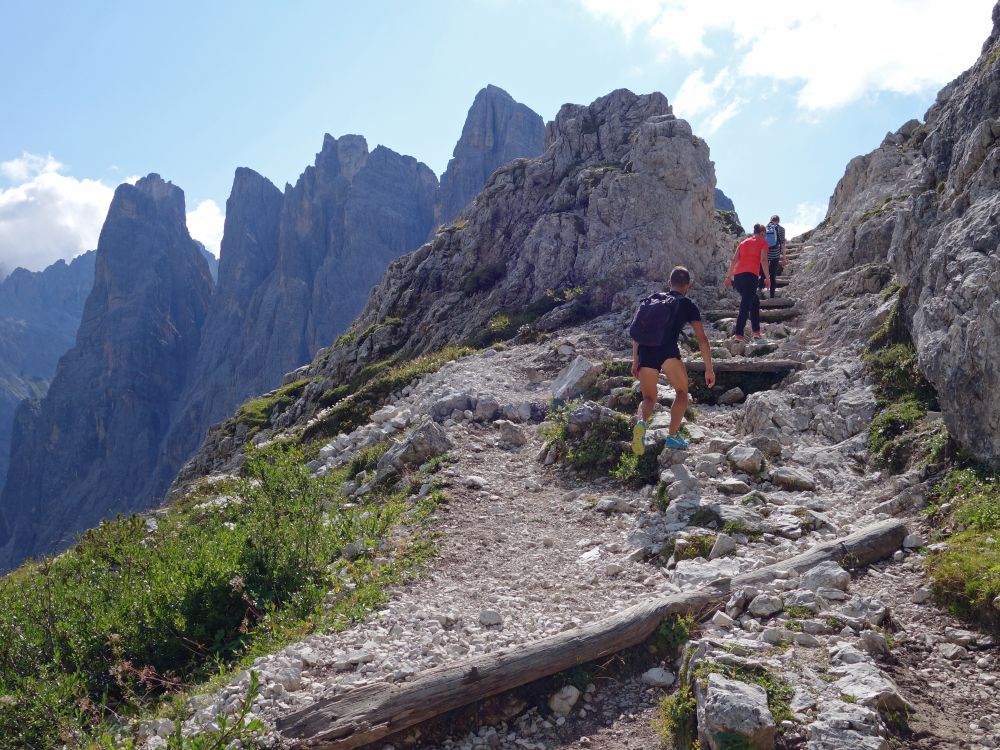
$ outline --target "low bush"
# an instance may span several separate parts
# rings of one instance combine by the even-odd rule
[[[395,526],[418,523],[427,509],[410,505],[397,494],[347,504],[338,489],[343,475],[313,478],[297,450],[248,448],[243,477],[234,484],[231,495],[204,502],[185,502],[157,517],[156,527],[137,516],[119,517],[83,534],[75,546],[58,557],[29,563],[0,580],[0,736],[8,747],[83,747],[88,736],[102,735],[105,720],[127,718],[156,707],[162,698],[319,627],[348,623],[384,600],[386,590],[422,560],[430,549],[424,541],[400,548],[391,565],[376,567],[364,557],[350,564],[338,557],[348,541],[370,550],[384,541]],[[331,607],[330,591],[338,598]]]
[[[1000,473],[980,467],[954,468],[936,485],[929,510],[931,521],[936,525],[954,532],[947,538],[947,548],[927,556],[927,567],[938,599],[957,615],[1000,631]]]

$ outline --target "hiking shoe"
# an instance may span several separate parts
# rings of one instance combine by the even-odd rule
[[[756,339],[760,339],[762,338],[762,334],[760,332],[757,332],[753,333],[753,338]]]
[[[664,447],[665,447],[677,450],[686,450],[689,446],[689,441],[683,437],[679,434],[668,436],[664,442]]]
[[[632,450],[635,455],[640,456],[644,454],[644,439],[647,428],[647,423],[640,419],[635,426],[633,431]]]
[[[744,340],[744,336],[742,335],[737,335],[734,337],[737,342],[743,342]]]

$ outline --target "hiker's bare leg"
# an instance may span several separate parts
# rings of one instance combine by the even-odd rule
[[[659,379],[659,371],[647,367],[643,367],[639,369],[638,378],[642,395],[642,401],[639,407],[638,417],[642,420],[648,422],[653,413],[655,405],[657,401],[658,393],[657,387]]]
[[[686,367],[681,359],[669,358],[662,364],[662,370],[675,391],[675,396],[671,411],[671,418],[669,430],[669,435],[677,435],[689,402],[688,387],[688,377]]]

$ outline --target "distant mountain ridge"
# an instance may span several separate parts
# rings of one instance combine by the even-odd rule
[[[93,285],[95,251],[89,251],[69,261],[59,260],[42,271],[33,272],[18,268],[0,282],[0,490],[4,485],[10,454],[10,442],[14,413],[19,402],[27,398],[40,398],[46,393],[60,357],[72,346],[78,329],[85,301]]]
[[[0,570],[17,564],[24,556],[50,551],[72,540],[72,534],[116,512],[148,508],[170,484],[179,468],[201,442],[209,426],[232,412],[244,400],[278,385],[284,373],[308,362],[351,324],[390,262],[420,245],[433,233],[437,220],[463,208],[478,193],[487,177],[512,156],[534,157],[541,151],[543,120],[494,85],[478,94],[446,174],[447,192],[426,165],[381,146],[370,152],[362,136],[326,137],[314,164],[283,192],[254,170],[238,168],[227,207],[217,284],[200,306],[197,333],[186,331],[182,346],[160,352],[172,378],[145,395],[166,402],[163,410],[141,399],[131,401],[139,425],[123,418],[107,421],[108,409],[118,417],[111,394],[128,392],[128,384],[116,377],[122,362],[107,362],[107,348],[122,354],[130,337],[171,328],[168,310],[142,310],[141,298],[127,298],[148,330],[127,329],[120,338],[100,329],[110,318],[85,314],[76,348],[67,354],[49,396],[19,409],[12,454],[11,477],[0,498],[0,526],[10,526],[6,539],[0,527]],[[128,265],[98,264],[98,280],[106,286],[93,292],[95,309],[111,309],[110,288],[129,284],[118,276]],[[150,175],[142,190],[158,195],[166,190],[184,205],[181,189]],[[175,253],[190,240],[208,274],[204,248],[190,238],[180,241],[183,220],[168,232]],[[136,438],[157,455],[125,456],[121,444]],[[172,278],[174,261],[157,255],[150,272]],[[110,211],[104,230],[113,233],[125,217]],[[101,406],[94,411],[69,408],[89,400]],[[47,445],[43,435],[59,433],[59,446]],[[88,379],[70,377],[70,364]],[[113,248],[115,256],[129,251],[125,245]],[[78,444],[76,455],[63,449]]]

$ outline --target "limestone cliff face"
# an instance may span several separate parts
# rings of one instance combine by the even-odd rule
[[[406,358],[454,343],[481,340],[483,334],[514,321],[548,331],[583,313],[584,299],[592,312],[610,307],[617,300],[631,308],[640,290],[662,286],[674,265],[687,264],[697,280],[696,296],[708,304],[718,292],[732,245],[716,220],[714,169],[706,142],[695,136],[686,122],[676,119],[662,94],[640,96],[620,89],[587,106],[565,105],[546,129],[545,151],[536,159],[518,159],[495,171],[484,188],[450,226],[444,226],[432,241],[391,264],[346,338],[321,353],[314,364],[286,377],[310,377],[303,398],[273,422],[285,428],[309,418],[320,406],[321,394],[371,363],[390,357]],[[182,473],[177,486],[226,464],[240,447],[224,427],[216,427]]]
[[[0,570],[28,556],[50,552],[71,541],[77,532],[97,524],[103,517],[142,508],[148,479],[158,460],[162,439],[198,348],[212,287],[207,263],[186,230],[183,192],[152,174],[133,185],[123,184],[117,189],[98,243],[94,286],[86,301],[75,346],[62,357],[47,395],[39,401],[23,402],[17,411],[10,468],[0,507],[8,532],[0,541]]]
[[[433,225],[437,179],[427,166],[380,146],[370,153],[363,137],[350,134],[337,139],[327,135],[314,165],[307,168],[294,187],[288,186],[283,195],[271,182],[249,169],[237,170],[227,208],[218,283],[195,364],[156,473],[154,495],[162,492],[203,438],[208,427],[229,415],[243,400],[278,386],[284,373],[310,361],[320,347],[328,344],[350,325],[390,261],[421,245]]]
[[[450,222],[479,192],[496,169],[518,158],[534,158],[542,152],[544,145],[544,121],[539,115],[523,104],[517,103],[505,90],[489,85],[478,93],[468,113],[461,136],[441,181],[436,220],[438,224]]]
[[[940,92],[923,123],[912,121],[887,136],[878,149],[851,162],[832,198],[827,216],[813,239],[830,243],[831,249],[816,265],[819,272],[836,273],[864,265],[868,270],[857,276],[876,274],[882,265],[906,290],[902,308],[924,372],[937,391],[949,431],[961,446],[981,460],[1000,465],[1000,275],[1000,12],[1000,3],[993,10],[994,27],[975,65]]]
[[[43,397],[55,372],[58,359],[73,345],[85,302],[94,281],[94,251],[89,251],[67,263],[61,259],[39,273],[18,268],[0,283],[0,491],[3,486],[10,454],[10,441],[15,409],[23,399]]]

